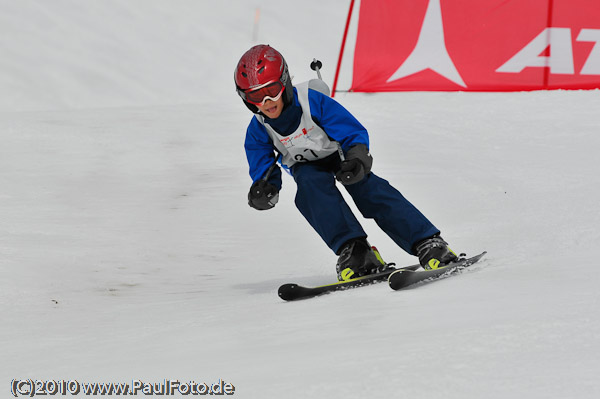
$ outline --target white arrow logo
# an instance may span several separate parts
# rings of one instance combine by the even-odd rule
[[[387,83],[406,77],[425,70],[430,69],[451,81],[463,87],[467,87],[455,66],[446,48],[445,41],[441,9],[440,0],[430,0],[416,46],[410,55],[392,76],[387,81]]]

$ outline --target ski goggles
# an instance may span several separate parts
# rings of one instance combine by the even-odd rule
[[[241,90],[238,90],[239,95],[243,100],[247,102],[255,105],[259,105],[263,106],[266,100],[269,99],[273,101],[278,101],[280,98],[285,88],[282,83],[278,80],[279,81],[270,82],[258,88],[245,91]]]

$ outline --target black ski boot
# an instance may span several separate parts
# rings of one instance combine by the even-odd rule
[[[357,238],[349,241],[343,246],[340,252],[336,268],[338,279],[340,281],[344,281],[363,276],[379,272],[389,267],[374,251],[365,238]]]
[[[428,270],[437,269],[447,265],[458,260],[458,256],[448,247],[448,243],[438,234],[434,235],[434,236],[418,242],[414,247],[420,263],[423,268]]]

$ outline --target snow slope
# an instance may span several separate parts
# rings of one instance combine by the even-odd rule
[[[0,390],[8,394],[12,378],[115,382],[179,380],[211,383],[222,379],[236,386],[234,397],[251,398],[309,397],[324,398],[596,398],[600,393],[597,372],[600,368],[599,273],[596,262],[600,222],[597,148],[600,144],[599,92],[564,91],[521,93],[400,93],[339,95],[338,100],[355,114],[370,131],[376,172],[394,184],[440,228],[455,250],[472,254],[488,249],[487,259],[462,276],[398,293],[380,285],[295,303],[284,303],[276,297],[277,286],[287,282],[317,284],[333,280],[335,258],[293,207],[294,182],[286,176],[280,202],[271,212],[257,212],[245,205],[249,183],[242,144],[249,113],[234,94],[231,73],[240,54],[250,46],[256,5],[241,1],[87,1],[1,1],[0,8],[0,169],[0,346]],[[282,49],[298,82],[314,76],[307,66],[314,56],[325,61],[324,77],[331,83],[346,8],[309,0],[302,3],[261,1],[259,39]],[[386,259],[402,264],[415,263],[367,220],[364,226]],[[304,28],[309,17],[323,29]]]

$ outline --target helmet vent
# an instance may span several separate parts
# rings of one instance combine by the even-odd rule
[[[258,72],[258,74],[262,74],[264,71],[265,67],[264,66],[260,68]]]
[[[246,72],[242,72],[242,76],[246,78],[248,77]]]

